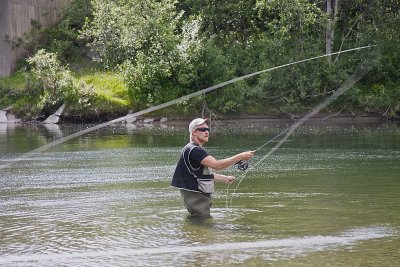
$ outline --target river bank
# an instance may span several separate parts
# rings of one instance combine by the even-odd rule
[[[399,117],[391,118],[377,114],[357,115],[340,115],[323,113],[325,114],[318,114],[308,119],[303,123],[316,123],[339,124],[354,124],[375,123],[396,122],[400,121]],[[217,121],[230,122],[235,121],[251,123],[263,122],[266,123],[285,123],[296,122],[303,118],[307,114],[285,115],[281,114],[279,115],[247,115],[210,117],[212,121]],[[175,116],[164,117],[160,116],[140,116],[133,120],[118,122],[125,124],[138,124],[143,123],[148,124],[159,123],[179,125],[180,124],[185,124],[189,122],[195,117],[201,117],[201,114],[189,117]],[[70,118],[65,120],[62,116],[57,124],[98,124],[108,122],[125,116],[123,115],[113,118],[108,116],[106,117],[99,117],[88,120],[74,120]],[[40,119],[24,120],[17,119],[11,123],[26,124],[42,124],[45,118],[44,117]]]
[[[400,121],[400,117],[390,118],[386,116],[382,116],[381,114],[364,114],[360,115],[329,113],[320,113],[306,120],[306,122],[319,123],[346,124],[357,123],[372,123],[393,122]],[[211,117],[211,121],[221,121],[228,122],[232,121],[251,122],[258,122],[275,123],[286,122],[288,123],[298,121],[307,115],[306,114],[281,114],[259,115],[251,115],[245,114],[234,116],[236,115],[218,116],[204,116],[207,117]],[[134,123],[144,122],[148,121],[157,123],[164,118],[168,123],[179,124],[185,124],[196,117],[201,117],[201,114],[195,114],[192,116],[157,116],[159,115],[153,116],[150,115],[146,116],[139,116]],[[99,116],[98,121],[86,121],[74,122],[70,120],[65,121],[61,120],[61,123],[102,123],[123,117],[122,116],[109,119],[109,117],[101,118]]]

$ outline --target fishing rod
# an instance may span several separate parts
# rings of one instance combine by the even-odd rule
[[[270,140],[258,147],[255,151],[257,151],[264,147],[268,144],[274,141],[283,135],[284,135],[276,145],[270,149],[268,153],[259,160],[246,172],[244,172],[237,185],[231,194],[229,203],[228,204],[229,194],[229,184],[227,188],[226,201],[226,206],[229,210],[229,206],[232,203],[233,195],[236,191],[243,180],[246,176],[249,171],[253,169],[278,149],[287,139],[298,127],[309,119],[314,116],[351,88],[363,77],[372,69],[373,65],[370,61],[366,60],[360,64],[359,68],[355,72],[355,73],[346,80],[341,87],[334,91],[334,93],[327,98],[301,119],[284,130]],[[248,162],[242,161],[237,163],[237,167],[243,171],[247,170],[248,166]]]
[[[120,122],[149,113],[155,111],[162,109],[187,100],[200,95],[205,94],[212,91],[230,84],[274,70],[309,61],[340,54],[364,49],[371,48],[378,46],[379,45],[366,45],[368,46],[363,46],[345,50],[313,57],[277,66],[252,73],[235,78],[218,84],[198,91],[175,99],[131,114],[103,123],[97,125],[75,133],[61,138],[24,154],[16,158],[8,164],[0,166],[0,169],[4,169],[19,161],[26,160],[34,157],[36,153],[40,153],[65,142],[88,133],[114,124]]]
[[[287,132],[291,128],[286,128],[286,129],[282,131],[277,135],[253,151],[256,152],[261,149],[265,146],[274,141]],[[249,167],[249,163],[247,161],[241,160],[234,164],[238,169],[242,171],[246,171],[248,168]]]

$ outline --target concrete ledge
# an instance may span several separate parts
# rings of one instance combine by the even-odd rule
[[[66,106],[64,103],[55,113],[51,115],[44,121],[43,120],[43,124],[54,124],[58,123],[63,112]]]
[[[11,106],[1,110],[0,111],[0,123],[17,123],[21,122],[21,120],[16,118],[14,114],[11,113],[11,108],[12,108]]]
[[[7,112],[3,110],[0,110],[0,123],[8,123],[8,120],[6,114],[7,116]]]

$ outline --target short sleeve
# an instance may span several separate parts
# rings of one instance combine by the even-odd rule
[[[203,148],[199,147],[195,146],[197,147],[194,147],[189,156],[189,158],[191,165],[195,168],[199,168],[201,164],[201,161],[209,155]]]

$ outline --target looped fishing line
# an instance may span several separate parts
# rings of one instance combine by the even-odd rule
[[[339,88],[330,96],[326,100],[321,103],[310,112],[297,122],[292,125],[264,144],[255,150],[256,152],[262,148],[284,134],[285,134],[274,147],[271,148],[266,155],[265,155],[259,160],[251,167],[240,177],[237,185],[231,194],[229,194],[229,184],[227,188],[226,199],[226,207],[229,211],[233,200],[233,196],[241,183],[248,173],[268,157],[280,147],[294,131],[297,128],[306,121],[317,114],[321,110],[326,107],[331,103],[338,97],[353,87],[355,83],[359,81],[367,73],[371,70],[373,65],[369,62],[365,61],[359,65],[359,69],[351,76],[345,81],[343,85]],[[230,200],[228,200],[230,196]]]
[[[233,197],[233,195],[236,191],[242,181],[246,176],[248,172],[249,172],[253,169],[267,157],[273,153],[278,147],[278,145],[277,145],[271,149],[262,159],[258,160],[255,164],[251,165],[251,167],[239,177],[239,181],[233,192],[230,195],[230,200],[228,203],[229,195],[229,189],[230,185],[227,186],[226,201],[226,207],[229,211],[230,210],[229,206],[231,205]],[[257,151],[261,149],[265,146],[279,138],[281,136],[288,131],[289,131],[290,128],[286,128],[286,129],[282,131],[277,135],[259,147],[255,150],[253,151]],[[277,144],[282,143],[283,138],[282,137],[281,141]],[[288,136],[287,136],[285,140],[286,140]]]

